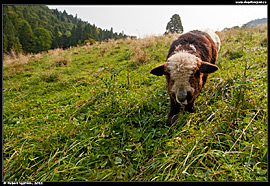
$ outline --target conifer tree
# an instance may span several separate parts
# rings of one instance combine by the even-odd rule
[[[7,49],[7,52],[11,52],[9,51],[13,50],[17,53],[21,52],[22,47],[19,41],[19,39],[16,34],[16,31],[11,21],[12,20],[7,20],[6,26],[5,24],[4,26],[4,30],[6,37],[7,40],[5,44],[7,45],[3,47]]]
[[[166,30],[165,34],[172,33],[183,33],[183,28],[181,20],[179,15],[178,14],[174,14],[171,18],[169,22],[167,23]]]

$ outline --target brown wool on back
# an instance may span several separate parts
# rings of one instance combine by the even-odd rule
[[[172,55],[178,52],[178,51],[182,51],[185,50],[199,58],[203,61],[206,61],[215,64],[217,55],[217,50],[214,42],[210,36],[206,33],[198,30],[195,30],[190,32],[180,35],[180,37],[171,44],[167,57],[167,59]],[[196,49],[196,51],[192,50],[194,46]],[[190,46],[191,44],[193,47]]]

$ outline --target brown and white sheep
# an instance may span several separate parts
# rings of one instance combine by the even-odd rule
[[[165,75],[166,79],[167,88],[170,98],[170,110],[168,114],[168,118],[166,124],[169,126],[173,124],[177,119],[180,111],[181,105],[184,105],[184,111],[194,112],[194,100],[198,95],[205,84],[209,73],[215,72],[219,68],[214,64],[216,64],[217,54],[220,48],[220,40],[213,30],[208,29],[203,31],[196,30],[180,35],[171,45],[167,57],[166,62],[152,69],[150,73],[159,76]]]

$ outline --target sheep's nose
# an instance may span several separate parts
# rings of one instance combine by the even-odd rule
[[[187,93],[187,92],[181,85],[178,89],[176,96],[177,103],[178,102],[184,104],[186,103]]]

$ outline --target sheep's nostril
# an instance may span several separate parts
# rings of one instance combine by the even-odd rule
[[[177,92],[176,99],[179,103],[181,103],[185,101],[187,97],[187,92],[183,87],[179,87]]]

